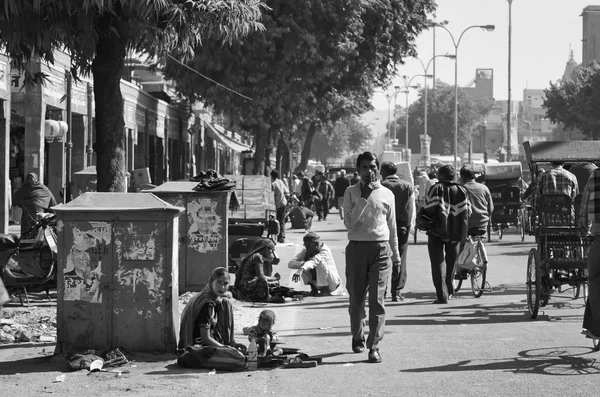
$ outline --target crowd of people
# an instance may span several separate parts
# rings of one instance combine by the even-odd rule
[[[486,233],[495,206],[488,186],[477,181],[476,172],[469,166],[462,167],[458,176],[452,165],[441,166],[433,173],[417,172],[414,185],[398,176],[396,164],[387,161],[380,164],[376,155],[366,151],[358,156],[354,183],[342,170],[333,185],[319,172],[311,179],[302,172],[295,175],[288,191],[282,188],[280,193],[287,198],[293,208],[288,214],[293,228],[304,229],[303,248],[288,264],[294,270],[292,282],[301,282],[310,287],[312,296],[325,296],[341,289],[341,282],[331,250],[311,228],[313,216],[325,221],[330,204],[339,206],[339,215],[347,229],[348,243],[345,249],[345,286],[348,293],[352,351],[359,354],[368,348],[368,361],[375,363],[382,362],[379,346],[385,334],[385,302],[389,283],[392,302],[401,300],[407,277],[406,260],[409,234],[417,227],[427,232],[427,242],[433,284],[436,294],[433,304],[447,304],[454,294],[453,279],[466,279],[466,274],[456,269],[456,261],[462,245],[469,236],[479,236]],[[522,196],[541,196],[548,193],[568,194],[574,200],[583,181],[585,185],[579,226],[595,235],[600,234],[600,170],[588,165],[573,173],[564,169],[562,163],[555,162],[549,170],[538,174],[535,185],[528,186],[524,182],[517,184]],[[236,345],[229,328],[222,330],[223,326],[233,327],[229,306],[219,302],[230,276],[221,272],[213,273],[202,296],[189,310],[197,314],[193,321],[196,331],[182,324],[182,330],[203,342]],[[275,242],[269,239],[259,239],[244,260],[237,274],[234,289],[241,299],[253,301],[268,301],[269,288],[278,283],[278,278],[266,276],[262,268],[274,258]],[[586,305],[583,325],[587,336],[600,337],[600,318],[598,314],[600,303],[600,268],[596,259],[600,250],[600,240],[596,239],[591,247],[588,261],[589,295]],[[210,305],[208,312],[197,305],[201,303]],[[369,331],[367,337],[365,331],[367,315]],[[275,184],[279,174],[272,174]],[[418,212],[414,202],[420,203]]]

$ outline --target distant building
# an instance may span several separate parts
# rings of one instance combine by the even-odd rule
[[[582,37],[582,50],[583,66],[587,67],[593,60],[600,61],[600,6],[595,5],[591,5],[584,8],[581,15],[582,17],[583,32]]]
[[[494,78],[493,69],[485,69],[481,68],[476,70],[475,78],[464,87],[459,88],[467,94],[470,98],[474,100],[483,99],[494,99],[493,90],[493,84]]]

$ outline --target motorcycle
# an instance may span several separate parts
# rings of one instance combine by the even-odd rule
[[[38,221],[23,234],[27,234],[37,230],[36,239],[22,239],[14,234],[0,235],[0,277],[9,293],[19,293],[23,291],[28,301],[27,292],[44,291],[49,295],[49,288],[56,288],[57,247],[56,217],[53,213],[38,214]]]

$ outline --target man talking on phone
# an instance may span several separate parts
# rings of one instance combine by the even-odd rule
[[[349,310],[351,327],[353,352],[360,353],[365,349],[364,329],[366,316],[365,305],[366,295],[369,291],[369,335],[365,345],[369,350],[368,358],[370,362],[378,363],[382,361],[378,346],[384,335],[385,318],[384,295],[392,264],[399,265],[400,259],[397,236],[394,195],[390,190],[382,186],[378,180],[379,162],[376,156],[370,152],[364,152],[357,157],[357,168],[360,175],[360,182],[346,189],[343,203],[344,223],[348,231],[349,244],[346,248],[346,277],[349,296]]]

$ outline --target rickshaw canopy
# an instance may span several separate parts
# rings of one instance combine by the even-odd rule
[[[577,162],[592,161],[598,161],[600,158],[600,141],[555,141],[533,142],[525,141],[523,144],[528,162],[532,162],[573,161]]]
[[[522,176],[522,164],[519,162],[503,162],[505,163],[489,164],[485,164],[485,180],[500,180],[517,179]]]

